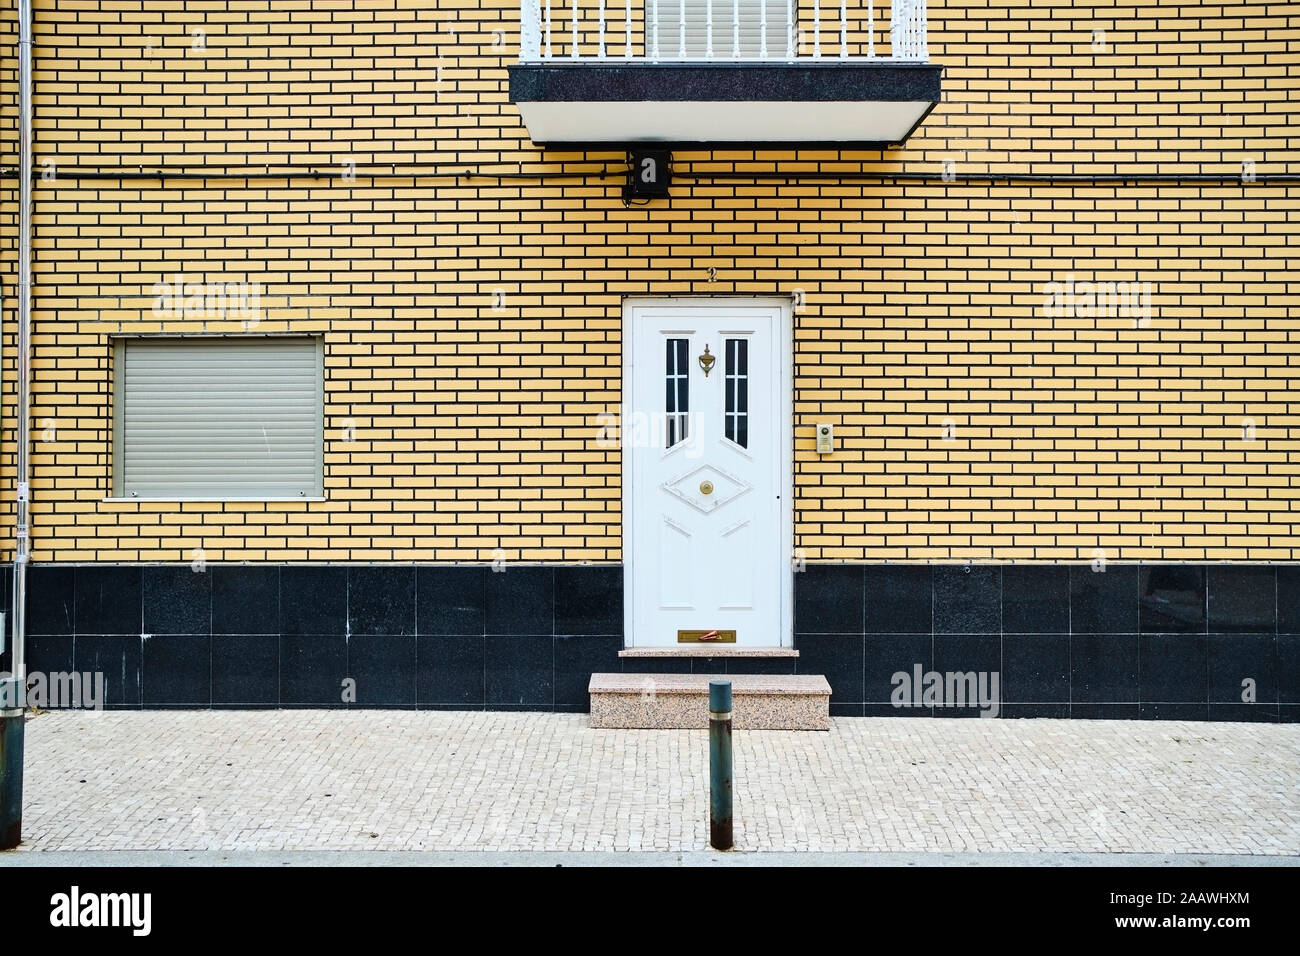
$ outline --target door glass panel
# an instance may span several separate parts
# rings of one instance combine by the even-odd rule
[[[681,338],[666,339],[666,447],[671,447],[688,437],[689,381],[687,369],[688,340]]]
[[[725,343],[725,365],[724,386],[725,398],[724,421],[724,434],[730,440],[743,447],[747,447],[748,427],[748,384],[747,339],[727,339]]]

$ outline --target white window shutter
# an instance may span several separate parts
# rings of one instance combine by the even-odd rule
[[[144,498],[293,498],[321,496],[323,439],[322,354],[320,340],[312,337],[122,338],[116,351],[115,495]]]
[[[713,58],[725,60],[734,58],[733,25],[736,13],[732,0],[685,0],[686,59],[702,59],[706,57],[707,7],[712,1]],[[767,43],[766,50],[768,58],[785,59],[787,51],[786,21],[788,8],[786,0],[739,0],[739,27],[740,57],[744,59],[760,58],[762,18],[760,4],[766,6]],[[680,0],[658,0],[658,30],[660,61],[681,60],[679,24],[681,19]],[[797,13],[797,3],[792,6]]]

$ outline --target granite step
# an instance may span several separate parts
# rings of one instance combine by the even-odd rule
[[[730,680],[733,691],[733,725],[734,729],[771,730],[830,730],[829,703],[831,689],[824,675],[745,675],[594,673],[589,682],[591,728],[652,729],[707,729],[709,720],[708,687],[712,679]]]

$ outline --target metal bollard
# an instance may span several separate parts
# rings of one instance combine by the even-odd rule
[[[727,850],[733,848],[733,791],[732,718],[732,683],[725,680],[712,680],[709,687],[710,723],[710,843],[714,849]]]
[[[24,711],[14,702],[21,701],[21,688],[16,678],[0,679],[0,850],[11,849],[19,844],[21,837],[25,718]]]

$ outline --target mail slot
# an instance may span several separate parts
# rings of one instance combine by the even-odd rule
[[[677,630],[677,643],[715,643],[732,644],[736,643],[736,630],[722,630],[715,629],[711,630]]]

